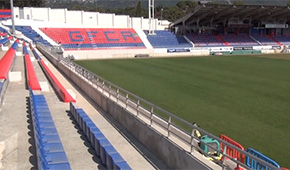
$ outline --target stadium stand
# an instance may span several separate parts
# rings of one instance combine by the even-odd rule
[[[9,9],[0,9],[0,19],[3,20],[10,19],[11,17],[11,10]]]
[[[6,44],[6,43],[14,37],[10,36],[8,37],[6,37],[0,40],[0,45]]]
[[[246,151],[251,154],[271,164],[278,168],[280,168],[280,165],[271,159],[259,152],[252,148],[248,148]],[[251,168],[254,169],[270,169],[270,168],[262,164],[261,164],[255,160],[250,158],[247,155],[246,160],[246,165]]]
[[[71,168],[69,163],[65,152],[58,134],[57,130],[55,126],[49,109],[44,96],[42,95],[35,95],[33,91],[30,88],[30,101],[33,124],[34,136],[35,139],[38,164],[38,169],[43,170],[51,169],[55,169],[70,170]]]
[[[272,38],[277,41],[281,43],[283,45],[290,45],[290,36],[273,36]]]
[[[3,33],[7,33],[7,32],[4,28],[0,27],[0,31]]]
[[[37,42],[41,43],[45,45],[51,46],[49,42],[42,37],[35,31],[30,27],[32,26],[15,26],[15,29],[21,32],[28,38],[35,42]],[[10,25],[9,27],[11,27]]]
[[[9,71],[13,61],[16,49],[17,49],[19,40],[16,40],[10,48],[1,59],[0,62],[0,79],[6,79],[8,75]]]
[[[26,74],[28,85],[32,90],[41,90],[41,88],[37,77],[32,63],[30,57],[25,43],[23,43],[23,49],[25,58]]]
[[[134,29],[128,28],[89,28],[40,28],[45,34],[56,42],[62,45],[64,49],[87,49],[108,48],[145,48],[144,44]]]
[[[168,31],[158,30],[156,30],[154,35],[149,35],[147,31],[145,31],[145,34],[147,34],[147,37],[149,41],[154,48],[173,48],[171,47],[180,48],[188,48],[192,47],[186,40],[183,36],[178,36]]]
[[[268,36],[260,35],[253,35],[251,36],[262,44],[260,45],[276,45],[278,44],[274,41],[272,40],[274,39],[269,39],[269,37]]]
[[[124,169],[129,170],[131,169],[129,165],[127,163],[116,150],[102,133],[98,127],[95,124],[88,116],[83,109],[79,108],[75,108],[77,107],[72,103],[70,103],[70,111],[80,128],[84,133],[88,140],[91,144],[96,153],[96,155],[100,157],[102,164],[106,166],[109,169]]]
[[[187,35],[187,38],[192,41],[195,45],[197,47],[212,47],[221,46],[225,46],[225,44],[215,36],[207,35]]]
[[[250,35],[246,35],[240,34],[242,35],[228,35],[220,36],[227,44],[228,42],[228,46],[255,46],[260,45],[248,36]]]

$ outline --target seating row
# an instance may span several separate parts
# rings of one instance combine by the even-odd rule
[[[50,81],[53,87],[63,102],[67,102],[65,103],[71,102],[75,102],[75,100],[68,92],[63,86],[60,82],[48,67],[44,62],[43,60],[39,60],[40,65]]]
[[[30,43],[30,48],[32,51],[32,52],[37,60],[41,60],[41,58],[37,52],[36,51]]]
[[[42,37],[35,31],[29,26],[15,26],[15,29],[21,32],[28,38],[35,42],[39,42],[45,45],[51,46],[51,44],[46,40],[42,38],[44,37]],[[10,25],[9,27],[11,27]]]
[[[101,48],[124,47],[136,48],[145,47],[141,39],[134,29],[130,28],[41,28],[39,29],[56,42],[61,44],[65,49],[80,49]]]
[[[77,123],[87,138],[87,139],[91,144],[92,148],[94,149],[96,154],[100,159],[103,165],[104,165],[108,168],[106,169],[123,170],[128,170],[132,169],[130,167],[117,151],[111,144],[96,125],[95,124],[89,117],[85,112],[84,110],[80,108],[76,108],[76,106],[72,103],[70,103],[70,111],[74,118],[74,119]]]
[[[166,48],[179,47],[184,48],[191,47],[191,46],[186,40],[183,36],[178,36],[168,31],[155,31],[155,34],[153,35],[149,35],[148,33],[147,37],[149,41],[154,48]],[[146,35],[146,32],[145,33]]]
[[[19,40],[16,40],[13,44],[1,59],[0,62],[0,79],[6,79],[7,77],[11,66],[15,55],[16,49],[17,49]]]
[[[45,98],[43,95],[35,95],[33,91],[30,88],[30,99],[32,119],[33,124],[34,136],[36,148],[38,168],[40,170],[58,169],[65,170],[70,170],[71,168],[69,163],[65,152],[59,136],[53,120]]]
[[[4,82],[3,80],[1,81],[0,82],[0,94],[1,94]],[[1,95],[0,97],[1,99]]]
[[[24,54],[25,60],[26,74],[28,86],[33,90],[41,90],[41,87],[36,74],[32,63],[30,57],[25,43],[23,43],[23,49],[25,56]]]
[[[6,37],[0,40],[0,41],[1,46],[2,44],[6,44],[8,41],[12,39],[12,36],[8,36],[10,37]]]

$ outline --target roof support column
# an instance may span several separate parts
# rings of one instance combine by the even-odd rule
[[[154,19],[154,0],[148,0],[149,4],[148,3],[149,11],[148,9],[149,13],[149,17],[148,15],[149,23],[149,34],[152,35],[150,34],[155,34],[154,31],[154,21],[153,23]]]

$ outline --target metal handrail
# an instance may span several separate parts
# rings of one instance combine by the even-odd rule
[[[100,88],[102,93],[107,92],[109,98],[113,100],[115,99],[117,103],[122,102],[121,104],[125,105],[125,109],[128,110],[129,104],[127,103],[131,102],[133,106],[130,106],[131,109],[135,109],[137,118],[141,119],[140,114],[140,108],[148,112],[149,116],[148,117],[150,122],[149,124],[151,128],[153,124],[158,124],[165,130],[167,130],[167,136],[169,140],[172,134],[176,136],[180,140],[187,143],[190,148],[190,153],[192,153],[194,148],[205,155],[211,157],[202,151],[198,146],[194,145],[194,140],[207,146],[213,150],[220,152],[220,151],[204,142],[194,135],[194,130],[198,130],[203,134],[208,136],[214,139],[223,144],[224,148],[222,153],[223,157],[223,161],[217,160],[213,157],[212,158],[217,163],[223,167],[226,167],[225,162],[226,158],[227,158],[245,168],[251,169],[247,165],[233,158],[226,154],[226,149],[229,147],[234,149],[248,157],[255,160],[263,165],[267,166],[271,169],[276,169],[278,168],[269,163],[257,157],[252,155],[241,149],[225,141],[224,141],[212,134],[199,127],[195,126],[179,117],[148,101],[110,82],[73,62],[72,60],[62,57],[58,56],[53,59],[58,60],[70,69],[98,88]],[[191,133],[190,133],[181,127],[175,124],[173,120],[177,120],[187,126],[191,128]],[[181,132],[188,137],[189,141],[185,140],[184,138],[180,137],[180,134],[175,134],[171,129],[173,128],[177,129]],[[166,124],[167,122],[167,128],[164,128],[162,124],[154,120],[154,117],[156,117],[161,121]],[[155,112],[159,111],[168,116],[168,120],[161,116]],[[146,109],[145,105],[150,106],[150,109]],[[42,49],[44,50],[49,53],[49,50]],[[121,98],[125,99],[125,101],[119,99]],[[42,48],[46,48],[44,47],[41,45]],[[53,55],[50,56],[54,57]]]

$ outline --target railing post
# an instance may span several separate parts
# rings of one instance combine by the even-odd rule
[[[167,129],[168,133],[167,137],[169,138],[171,133],[170,131],[171,121],[171,115],[168,120],[168,125]]]
[[[191,136],[190,150],[190,153],[193,153],[194,149],[194,133],[195,129],[192,129]]]
[[[102,88],[102,93],[104,93],[104,91],[105,81],[103,79]]]
[[[95,79],[97,80],[96,83],[98,89],[99,86],[99,78]]]
[[[139,110],[140,100],[138,98],[137,103],[137,116],[139,116]]]
[[[119,99],[119,89],[117,89],[117,103]]]
[[[224,143],[223,146],[224,144],[223,153],[223,164],[222,162],[223,168],[226,162],[227,157],[225,156],[227,152],[227,147]]]
[[[150,113],[150,126],[152,126],[153,120],[153,115],[154,109],[152,105]]]
[[[128,102],[128,92],[126,95],[126,108],[127,110]]]
[[[111,83],[109,86],[109,99],[111,96]]]

